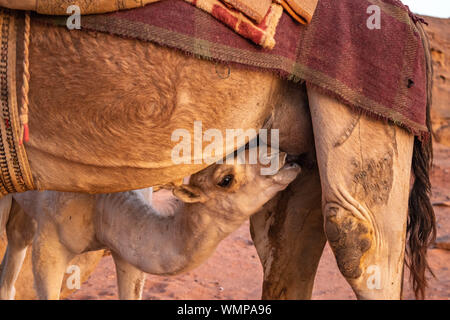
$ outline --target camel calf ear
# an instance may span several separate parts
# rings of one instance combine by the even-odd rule
[[[173,191],[173,195],[175,196],[182,201],[186,203],[190,203],[205,202],[207,199],[207,197],[200,188],[194,186],[188,185],[182,185],[174,187]]]

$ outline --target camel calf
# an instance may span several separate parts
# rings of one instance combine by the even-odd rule
[[[69,261],[76,255],[84,252],[109,248],[115,261],[120,299],[141,299],[145,276],[144,272],[159,275],[173,275],[195,268],[211,255],[221,240],[234,230],[297,177],[301,169],[297,164],[286,162],[286,153],[280,153],[279,167],[276,175],[266,176],[260,174],[261,165],[234,164],[215,164],[192,176],[188,184],[173,188],[174,197],[165,201],[164,210],[158,210],[159,205],[150,203],[149,189],[102,195],[91,195],[50,191],[40,192],[33,191],[12,195],[12,204],[7,225],[8,249],[3,262],[4,266],[0,278],[0,299],[14,299],[14,282],[19,271],[28,246],[33,243],[32,259],[36,290],[39,299],[59,299],[63,276]],[[155,192],[156,201],[160,192]],[[0,202],[9,200],[4,197]]]

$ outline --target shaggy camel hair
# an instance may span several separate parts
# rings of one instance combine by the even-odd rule
[[[185,129],[193,135],[193,121],[201,121],[205,130],[215,128],[225,136],[226,128],[259,129],[264,126],[278,125],[286,134],[279,148],[293,147],[295,155],[301,156],[313,149],[317,154],[317,168],[311,170],[309,178],[297,178],[310,187],[305,194],[297,181],[280,195],[280,201],[274,210],[264,209],[252,219],[252,228],[257,248],[265,269],[264,298],[309,298],[315,271],[323,246],[324,232],[335,254],[340,270],[360,299],[400,299],[405,248],[417,296],[423,295],[426,285],[425,272],[427,268],[426,250],[435,233],[435,219],[429,199],[430,185],[431,141],[423,142],[390,123],[374,120],[309,87],[305,98],[298,100],[286,93],[290,84],[273,74],[241,69],[235,66],[225,66],[187,56],[179,52],[151,44],[99,33],[74,31],[33,23],[30,50],[30,140],[26,147],[37,188],[61,191],[111,192],[142,188],[177,180],[203,169],[207,164],[175,165],[171,160],[171,151],[176,143],[170,139],[175,129]],[[306,104],[312,113],[307,127],[313,126],[314,141],[297,145],[292,135],[302,128],[296,122],[296,112],[303,113],[305,108],[294,109],[300,104]],[[424,43],[429,84],[424,90],[431,92],[432,69],[428,43],[421,26],[416,24]],[[273,118],[283,106],[292,111],[282,124]],[[319,210],[324,218],[324,228],[315,228],[319,223]],[[409,184],[413,173],[414,183],[410,191]],[[309,247],[311,233],[316,241]],[[428,114],[432,97],[429,93]],[[317,185],[319,175],[321,188]]]
[[[177,187],[172,191],[177,198],[167,205],[166,212],[158,212],[149,201],[149,189],[102,195],[90,195],[49,191],[41,192],[31,191],[13,196],[13,213],[9,218],[25,213],[37,222],[37,230],[34,236],[22,229],[8,231],[8,235],[19,232],[23,237],[8,237],[8,246],[0,281],[0,297],[4,299],[14,299],[14,284],[29,243],[33,243],[33,270],[36,290],[40,299],[59,299],[63,276],[69,262],[75,255],[88,251],[106,248],[111,250],[116,266],[120,299],[141,299],[144,282],[144,272],[160,275],[172,275],[193,269],[210,256],[220,242],[280,191],[286,188],[296,177],[300,171],[300,166],[294,162],[285,162],[286,154],[280,153],[273,156],[281,158],[275,175],[260,175],[261,165],[216,164],[192,176],[188,184]],[[9,197],[1,200],[10,201]]]

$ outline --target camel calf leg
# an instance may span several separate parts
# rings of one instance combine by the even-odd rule
[[[264,206],[262,210],[251,217],[251,233],[264,269],[263,299],[310,299],[312,294],[314,280],[319,262],[326,240],[323,229],[323,220],[321,210],[321,190],[318,169],[303,170],[300,176],[286,189]]]
[[[35,239],[33,243],[32,252],[32,257],[33,273],[38,300],[59,300],[63,279],[68,263],[72,260],[75,255],[68,250],[58,239],[57,231],[55,225],[49,224],[44,226]]]
[[[325,221],[325,233],[336,257],[339,268],[359,299],[400,299],[405,247],[405,240],[413,145],[413,136],[400,128],[382,121],[377,121],[359,113],[354,112],[348,107],[327,96],[308,88],[318,162],[323,192],[322,204]]]
[[[112,255],[115,263],[116,269],[119,300],[142,300],[142,295],[146,277],[145,273],[141,271],[126,261],[117,254],[112,251]]]
[[[33,239],[36,232],[36,222],[24,213],[22,209],[13,200],[6,228],[8,243],[6,251],[2,263],[0,277],[0,299],[5,300],[10,300],[14,299],[15,293],[14,285],[20,272],[27,250]]]

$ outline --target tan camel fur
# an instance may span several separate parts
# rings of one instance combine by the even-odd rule
[[[14,296],[14,283],[28,245],[33,242],[33,264],[36,290],[40,299],[58,299],[63,275],[68,263],[75,255],[88,251],[106,248],[111,250],[116,266],[120,299],[141,299],[145,272],[160,275],[172,275],[191,270],[208,258],[222,239],[236,229],[247,219],[280,191],[286,188],[296,177],[301,167],[294,162],[285,162],[286,154],[280,153],[273,156],[279,157],[279,167],[276,175],[260,175],[261,165],[227,164],[214,165],[192,176],[188,184],[177,187],[172,191],[176,197],[171,199],[165,213],[156,211],[149,201],[149,189],[102,195],[90,195],[47,191],[43,192],[32,191],[14,195],[11,215],[15,216],[14,210],[22,210],[31,218],[29,222],[37,224],[35,232],[24,233],[21,237],[9,237],[13,232],[21,234],[21,230],[9,230],[6,260],[1,276],[0,293],[2,298],[11,300]]]

